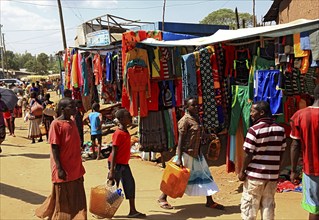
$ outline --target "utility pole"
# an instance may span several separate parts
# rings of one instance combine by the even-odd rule
[[[163,8],[162,21],[162,31],[164,31],[164,27],[165,15],[166,1],[167,0],[164,0],[163,4]]]
[[[1,60],[2,70],[3,76],[5,79],[4,68],[4,48],[3,44],[4,45],[2,41],[2,29],[3,25],[0,24],[0,42],[1,56]]]
[[[256,20],[255,7],[255,0],[253,0],[253,27],[256,27]]]
[[[235,11],[236,21],[237,29],[241,29],[240,28],[239,16],[237,7],[236,6]]]
[[[3,52],[4,56],[3,59],[5,60],[6,72],[6,76],[5,74],[6,78],[9,78],[9,71],[8,67],[9,68],[7,60],[6,51],[4,36],[4,33],[2,33],[2,38],[3,48]]]
[[[65,33],[64,24],[62,11],[61,2],[60,0],[57,0],[59,10],[60,22],[62,34],[63,44],[63,48],[66,49],[67,47]]]

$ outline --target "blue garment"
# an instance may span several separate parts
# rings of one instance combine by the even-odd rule
[[[81,62],[82,75],[83,81],[83,94],[84,96],[88,96],[89,94],[89,89],[88,74],[86,63],[85,57],[83,55]]]
[[[281,90],[278,89],[280,85],[280,70],[260,70],[255,72],[255,76],[254,88],[255,90],[254,101],[265,101],[269,102],[272,114],[282,114],[283,112],[282,103],[282,99],[283,95]]]
[[[176,105],[175,93],[174,82],[173,80],[168,80],[170,81],[162,81],[158,83],[161,93],[159,97],[159,105],[167,107],[175,107]]]
[[[311,50],[310,41],[309,34],[306,30],[306,32],[301,32],[300,35],[300,45],[302,50]]]
[[[102,134],[101,128],[100,130],[99,128],[101,124],[101,122],[99,117],[100,113],[98,112],[91,112],[89,115],[89,119],[91,127],[91,135],[95,135]]]
[[[185,99],[191,97],[197,97],[197,86],[196,69],[195,56],[192,52],[191,54],[187,54],[182,56],[183,60],[182,76],[183,90],[183,99]]]
[[[105,57],[106,63],[106,81],[108,82],[112,82],[113,80],[112,73],[111,68],[112,70],[111,58],[112,60],[112,54],[113,53],[110,52],[106,53],[106,59]]]

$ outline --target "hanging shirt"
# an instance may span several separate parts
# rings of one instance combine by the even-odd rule
[[[102,66],[101,59],[99,54],[96,54],[94,57],[93,62],[93,66],[94,64],[93,68],[95,79],[95,85],[99,85],[102,80]]]
[[[83,85],[83,94],[84,96],[88,96],[89,94],[89,90],[88,73],[86,64],[86,60],[84,56],[82,57],[81,66],[82,71]]]

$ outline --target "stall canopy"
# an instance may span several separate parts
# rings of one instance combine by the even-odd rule
[[[154,39],[149,38],[141,42],[141,43],[153,46],[169,47],[176,46],[199,46],[213,44],[221,42],[237,40],[250,38],[259,36],[266,37],[278,37],[306,31],[319,30],[319,19],[313,20],[300,19],[289,23],[276,25],[272,26],[266,26],[233,30],[224,30],[220,29],[214,34],[210,36],[191,39],[171,41],[158,41]]]

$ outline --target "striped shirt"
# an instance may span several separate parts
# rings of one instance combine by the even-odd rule
[[[281,153],[285,150],[286,144],[285,129],[277,124],[270,118],[261,118],[251,127],[249,128],[243,147],[244,151],[248,153],[252,153],[253,155],[252,159],[245,171],[248,177],[256,179],[276,181],[278,179],[280,166],[280,157]]]

